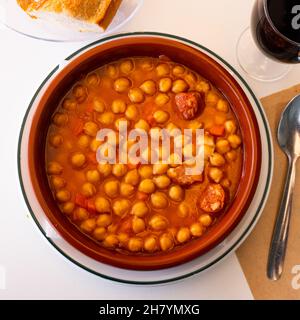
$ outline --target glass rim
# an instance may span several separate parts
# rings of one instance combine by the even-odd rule
[[[264,4],[264,12],[267,19],[270,25],[277,34],[288,42],[293,45],[297,45],[295,46],[300,47],[300,43],[293,40],[289,38],[279,31],[275,25],[274,24],[273,20],[271,18],[270,13],[269,15],[268,5],[267,5],[269,0],[263,0]]]

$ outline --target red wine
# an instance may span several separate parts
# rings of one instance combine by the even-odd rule
[[[260,49],[271,58],[279,60],[283,62],[292,63],[300,63],[300,0],[257,0],[252,15],[251,28],[254,39]]]

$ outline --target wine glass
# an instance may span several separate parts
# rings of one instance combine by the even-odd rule
[[[237,58],[241,67],[248,75],[257,80],[266,81],[275,81],[285,76],[291,70],[291,64],[300,63],[300,4],[299,0],[257,0],[253,9],[251,21],[251,28],[246,29],[241,36],[238,42],[237,49]]]

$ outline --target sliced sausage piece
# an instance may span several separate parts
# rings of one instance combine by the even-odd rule
[[[198,175],[187,175],[185,170],[185,166],[183,165],[181,165],[173,169],[173,171],[175,176],[171,178],[173,182],[178,184],[182,186],[189,186],[197,182],[202,182],[203,180],[203,176],[202,174]]]
[[[201,196],[199,205],[202,210],[206,212],[217,212],[223,209],[224,205],[225,198],[225,194],[224,190],[220,184],[209,184]]]
[[[175,102],[179,112],[180,112],[182,116],[185,120],[189,120],[194,119],[203,107],[203,100],[199,92],[189,92],[187,93],[180,93],[176,94],[175,98]]]

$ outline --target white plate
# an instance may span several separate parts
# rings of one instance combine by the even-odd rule
[[[227,63],[221,58],[208,49],[194,42],[181,38],[175,36],[157,33],[143,32],[145,33],[135,33],[112,36],[98,41],[85,47],[66,59],[65,63],[55,68],[44,81],[33,98],[25,116],[20,136],[19,147],[19,174],[24,197],[27,203],[29,209],[36,224],[51,244],[68,259],[88,271],[105,278],[121,282],[139,284],[155,284],[168,282],[182,279],[205,270],[219,262],[230,253],[234,251],[247,237],[257,222],[265,205],[270,188],[273,171],[273,149],[270,131],[266,117],[262,108],[257,98],[242,77]],[[156,36],[170,38],[184,43],[202,51],[220,63],[233,76],[243,89],[253,107],[259,126],[262,145],[262,161],[261,172],[254,197],[246,213],[243,218],[230,235],[220,244],[205,254],[187,263],[174,267],[162,270],[152,271],[139,271],[125,270],[104,264],[90,258],[73,247],[55,232],[53,227],[48,222],[34,195],[26,196],[26,190],[30,190],[30,182],[26,173],[28,169],[27,157],[26,156],[29,130],[30,123],[39,99],[48,83],[67,63],[83,52],[110,40],[125,37],[134,37],[139,35],[148,36]],[[20,155],[25,156],[20,159]]]
[[[82,32],[79,30],[73,30],[61,24],[45,21],[41,19],[32,19],[20,8],[15,0],[0,0],[0,21],[9,28],[17,32],[30,37],[43,40],[59,42],[76,41],[86,41],[95,40],[108,35],[114,33],[126,24],[136,13],[143,3],[143,0],[123,0],[112,22],[104,32]]]

